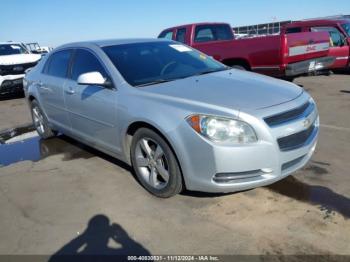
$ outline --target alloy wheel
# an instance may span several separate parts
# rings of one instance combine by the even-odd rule
[[[153,140],[149,138],[141,138],[136,145],[135,151],[136,167],[139,171],[141,175],[143,180],[152,187],[159,190],[164,188],[168,185],[169,179],[169,168],[168,161],[161,146]]]
[[[37,131],[41,134],[45,133],[44,119],[42,114],[39,108],[37,107],[33,107],[32,109],[33,115],[34,125]]]

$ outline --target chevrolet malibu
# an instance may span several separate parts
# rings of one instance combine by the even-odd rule
[[[182,44],[168,40],[139,39],[135,40],[114,40],[74,43],[61,46],[41,60],[39,64],[26,75],[24,81],[26,97],[29,103],[34,124],[40,136],[45,140],[61,132],[123,161],[131,165],[141,185],[151,193],[159,197],[170,197],[186,189],[195,191],[216,192],[234,192],[271,184],[287,176],[305,165],[315,150],[319,129],[319,119],[316,104],[307,92],[291,83],[252,73],[229,68],[202,53]]]

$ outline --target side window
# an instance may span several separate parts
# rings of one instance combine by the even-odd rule
[[[48,74],[48,70],[51,59],[50,58],[52,57],[48,57],[46,60],[43,68],[42,71],[43,74]]]
[[[173,31],[165,31],[161,33],[158,38],[162,38],[172,40],[173,36]]]
[[[185,43],[186,32],[186,28],[180,28],[182,29],[178,29],[176,35],[176,41],[180,42]]]
[[[345,30],[348,37],[350,37],[350,23],[345,23],[347,24],[343,24],[342,26],[344,30]]]
[[[107,77],[107,74],[105,70],[97,58],[90,52],[86,50],[80,49],[78,49],[75,54],[72,69],[72,73],[71,77],[73,80],[77,80],[80,75],[85,73],[92,72],[96,72],[96,71],[101,73],[103,77]]]
[[[201,26],[201,25],[197,26],[195,30],[195,42],[201,42],[218,41],[231,40],[235,37],[233,37],[233,32],[232,28],[228,25],[224,24],[221,24],[217,25],[205,25]]]
[[[331,46],[335,47],[339,47],[344,45],[344,38],[342,34],[341,34],[339,30],[333,27],[314,27],[309,31],[314,32],[328,32],[330,36],[330,38]]]
[[[302,28],[300,27],[294,27],[290,28],[287,28],[285,33],[287,34],[298,33],[302,32]]]
[[[57,77],[66,78],[71,55],[71,50],[62,50],[64,51],[59,51],[51,55],[45,65],[44,72],[45,73],[49,75]]]

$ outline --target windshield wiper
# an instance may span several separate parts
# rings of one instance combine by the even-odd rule
[[[224,68],[212,70],[204,71],[205,72],[200,72],[194,75],[195,76],[208,74],[216,72],[225,71],[231,69],[230,67],[224,67]]]
[[[153,81],[138,85],[134,86],[136,87],[140,87],[153,85],[163,83],[186,78],[196,76],[208,74],[216,72],[224,71],[232,69],[231,67],[224,67],[224,68],[212,70],[204,71],[205,72],[200,72],[196,74],[183,77],[180,77],[168,79],[160,79]]]
[[[146,86],[153,85],[161,83],[169,82],[177,79],[159,79],[157,80],[143,84],[137,85],[134,87],[141,87]]]

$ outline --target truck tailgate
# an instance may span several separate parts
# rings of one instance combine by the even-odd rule
[[[285,64],[288,64],[310,59],[315,58],[323,57],[328,55],[330,44],[330,40],[328,32],[302,32],[304,33],[284,34],[285,40],[285,45],[284,60]]]

